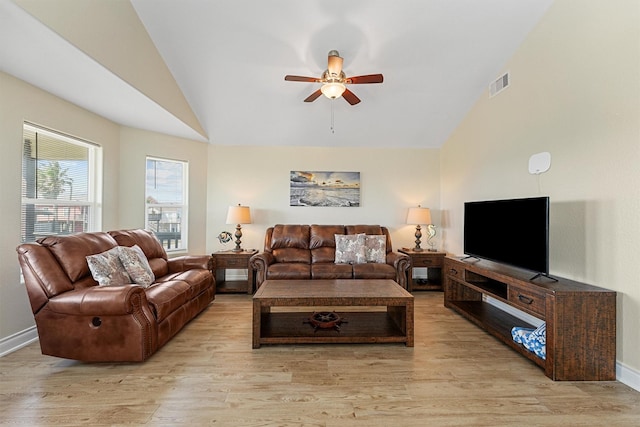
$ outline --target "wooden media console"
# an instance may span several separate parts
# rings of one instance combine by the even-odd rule
[[[472,259],[464,261],[455,257],[446,257],[444,265],[444,306],[457,312],[542,368],[547,376],[553,380],[615,380],[616,330],[616,292],[606,289],[570,280],[559,278],[557,282],[544,276],[531,280],[533,273],[488,261]],[[511,330],[514,326],[536,328],[516,315],[516,309],[510,313],[489,302],[491,298],[546,322],[546,359],[540,358],[512,339]]]

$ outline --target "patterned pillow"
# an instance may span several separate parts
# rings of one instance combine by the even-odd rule
[[[522,344],[526,349],[532,352],[542,359],[546,359],[546,323],[543,323],[536,329],[517,327],[512,328],[511,332],[514,342]]]
[[[131,279],[119,258],[119,249],[117,246],[103,253],[87,256],[86,257],[87,263],[93,277],[100,286],[109,286],[127,284],[131,283]]]
[[[119,246],[119,258],[130,277],[135,283],[145,288],[149,287],[154,282],[155,277],[146,257],[143,251],[137,244],[131,247],[123,246]]]
[[[336,241],[335,260],[335,264],[359,264],[366,263],[365,248],[364,249],[365,238],[365,234],[343,235],[336,234],[335,237]]]
[[[365,235],[365,253],[366,261],[374,263],[386,263],[386,235]]]

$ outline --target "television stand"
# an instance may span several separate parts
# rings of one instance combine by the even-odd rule
[[[533,283],[529,278],[530,272],[483,260],[471,263],[465,262],[458,258],[447,256],[444,262],[444,305],[460,314],[543,369],[546,375],[553,380],[569,380],[604,381],[615,380],[616,334],[616,292],[598,287],[561,278],[555,282]],[[520,344],[514,342],[510,330],[515,326],[530,328],[536,327],[514,315],[518,310],[546,322],[546,359],[541,359]],[[487,296],[515,309],[510,313],[488,302]]]

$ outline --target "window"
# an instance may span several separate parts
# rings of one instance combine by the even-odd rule
[[[146,228],[153,231],[167,251],[187,250],[187,222],[188,204],[187,200],[188,188],[188,162],[147,157],[146,164]]]
[[[22,191],[21,230],[21,242],[28,242],[50,235],[70,234],[75,232],[96,231],[101,228],[101,204],[100,185],[102,152],[100,147],[92,143],[34,125],[26,122],[23,127]]]

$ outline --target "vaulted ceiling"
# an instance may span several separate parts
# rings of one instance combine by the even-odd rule
[[[0,69],[120,124],[217,144],[240,145],[295,145],[373,147],[440,147],[499,73],[554,0],[355,0],[348,2],[333,0],[217,0],[7,0],[0,0]],[[322,96],[310,104],[302,101],[320,86],[314,83],[284,82],[284,75],[320,76],[327,67],[327,53],[336,48],[344,59],[343,68],[347,75],[383,73],[384,83],[348,87],[363,101],[353,107],[342,99],[330,100]]]

